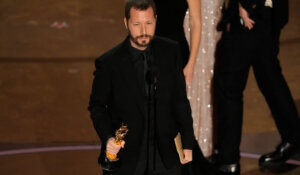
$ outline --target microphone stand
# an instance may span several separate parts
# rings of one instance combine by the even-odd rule
[[[153,127],[154,131],[153,146],[153,174],[155,174],[156,168],[156,152],[157,146],[156,142],[157,134],[157,127],[156,125],[157,121],[156,123],[157,115],[157,95],[156,97],[157,93],[157,75],[154,74],[153,81],[154,79],[153,84]]]
[[[157,147],[156,140],[157,135],[156,130],[156,121],[157,115],[156,117],[157,110],[156,108],[157,100],[156,96],[157,92],[157,73],[155,68],[151,68],[147,73],[148,91],[148,106],[147,131],[147,157],[147,161],[146,174],[149,175],[154,175],[156,170],[156,151]],[[151,126],[151,122],[153,127],[152,154],[152,167],[149,167],[150,152],[149,148],[150,144],[149,145],[151,138],[150,139]]]

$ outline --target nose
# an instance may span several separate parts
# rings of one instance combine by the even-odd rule
[[[141,26],[141,34],[143,35],[147,34],[147,32],[146,25],[144,24],[142,25]]]

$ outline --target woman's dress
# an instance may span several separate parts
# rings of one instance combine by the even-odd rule
[[[193,121],[195,134],[197,141],[200,146],[204,156],[208,157],[212,154],[213,144],[213,121],[212,117],[213,115],[211,89],[211,81],[213,74],[213,70],[215,58],[214,58],[216,43],[220,37],[220,33],[216,31],[216,26],[221,15],[221,10],[224,0],[201,0],[202,31],[201,40],[199,51],[196,61],[194,71],[194,78],[187,90],[192,110]],[[157,18],[156,35],[169,38],[179,42],[181,49],[183,66],[185,66],[189,57],[189,44],[188,46],[190,36],[188,4],[186,0],[153,0],[156,4],[158,16]]]
[[[221,33],[216,30],[217,24],[221,17],[221,12],[224,0],[201,0],[201,18],[202,28],[201,41],[199,50],[194,69],[194,74],[192,83],[188,87],[187,91],[192,110],[193,121],[195,136],[198,142],[205,157],[212,155],[213,147],[213,121],[212,90],[212,80],[214,67],[215,57],[215,51],[217,42],[220,38]],[[189,43],[190,37],[189,13],[187,10],[186,16],[184,20],[184,26],[186,37]]]

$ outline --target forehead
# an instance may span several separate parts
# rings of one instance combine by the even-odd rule
[[[153,7],[149,7],[145,10],[143,10],[137,9],[133,7],[133,8],[130,9],[130,18],[134,19],[132,20],[143,19],[153,19],[154,17],[154,12],[152,8]]]

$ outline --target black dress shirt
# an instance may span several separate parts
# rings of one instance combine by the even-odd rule
[[[163,169],[163,165],[155,142],[155,130],[154,121],[155,121],[153,100],[150,100],[149,92],[151,88],[151,84],[150,87],[146,77],[152,64],[153,60],[151,53],[151,46],[149,45],[146,50],[139,50],[131,46],[130,42],[130,49],[131,59],[134,65],[138,82],[138,83],[143,90],[143,94],[145,95],[144,101],[146,114],[144,115],[146,116],[144,124],[145,128],[144,129],[144,136],[140,152],[140,157],[138,165],[135,174],[139,174],[145,171],[151,172],[153,168],[154,159],[156,160],[155,163],[157,169]]]

